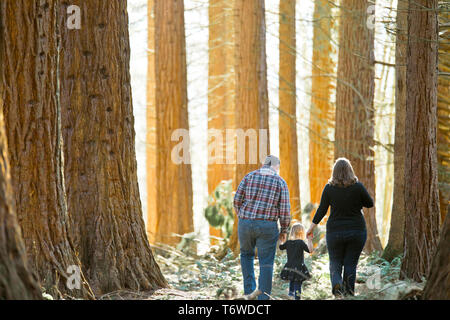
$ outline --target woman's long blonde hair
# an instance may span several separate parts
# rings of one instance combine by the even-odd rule
[[[332,174],[331,178],[328,181],[330,185],[337,186],[346,187],[356,183],[358,179],[354,172],[351,164],[348,159],[342,157],[337,159],[333,167]]]
[[[297,239],[301,239],[304,240],[305,238],[305,229],[303,225],[301,223],[297,222],[293,224],[290,231],[289,238],[291,240]]]

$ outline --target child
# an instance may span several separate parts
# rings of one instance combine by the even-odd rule
[[[289,236],[289,240],[279,246],[280,250],[287,250],[287,262],[283,268],[280,275],[283,280],[290,280],[289,295],[293,297],[297,300],[300,300],[302,282],[311,277],[308,270],[304,263],[304,251],[311,253],[313,252],[312,238],[308,238],[308,245],[304,242],[305,236],[305,229],[301,223],[295,223],[291,228]]]

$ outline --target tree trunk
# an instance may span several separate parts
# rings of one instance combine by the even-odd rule
[[[319,204],[322,192],[324,187],[331,175],[334,154],[333,145],[329,140],[328,136],[334,125],[335,112],[334,107],[330,101],[333,87],[332,80],[332,76],[334,73],[334,64],[331,56],[333,52],[331,36],[331,33],[334,26],[331,9],[331,3],[327,0],[316,0],[314,9],[313,40],[312,79],[310,121],[310,136],[309,155],[310,159],[309,174],[311,203],[315,204]],[[313,209],[311,216],[315,213]],[[326,219],[322,219],[324,224]]]
[[[288,186],[290,194],[291,214],[293,219],[301,220],[301,210],[298,159],[296,104],[296,47],[295,24],[295,0],[280,0],[279,27],[280,40],[279,45],[279,151],[281,164],[280,167],[280,176],[284,178]]]
[[[375,181],[374,158],[374,107],[373,103],[374,95],[374,29],[367,26],[368,16],[367,10],[371,2],[364,0],[342,0],[339,29],[339,49],[338,72],[336,102],[335,158],[344,157],[348,158],[351,162],[356,174],[371,195],[375,198]],[[376,250],[381,251],[382,247],[378,233],[375,212],[375,207],[368,209],[364,209],[368,235],[365,247],[366,253]]]
[[[424,291],[423,298],[429,300],[450,300],[450,245],[449,247],[450,239],[450,218],[447,213],[443,226],[441,230],[439,243],[436,249],[436,252],[433,258],[428,279]]]
[[[130,54],[128,28],[127,3],[122,0],[107,1],[97,0],[86,1],[75,0],[70,3],[78,5],[82,13],[82,29],[74,31],[63,28],[60,58],[62,122],[64,140],[65,176],[68,206],[74,228],[73,236],[85,272],[95,293],[99,294],[121,289],[146,290],[162,287],[167,285],[154,258],[146,236],[137,180],[137,167],[135,151],[135,138],[129,67]],[[59,14],[64,18],[68,5],[62,5]]]
[[[265,11],[264,0],[249,1],[245,0],[235,0],[235,29],[236,44],[235,59],[236,87],[236,128],[241,129],[245,132],[250,129],[255,131],[257,136],[257,143],[252,148],[250,138],[242,150],[245,156],[245,163],[236,163],[236,169],[235,180],[238,185],[246,174],[260,167],[269,147],[268,104],[267,71],[265,41]],[[238,219],[236,214],[229,246],[236,255],[239,251],[239,246],[237,232]],[[265,130],[267,139],[262,135],[260,129]],[[258,159],[255,164],[251,158]],[[238,156],[241,155],[238,148]],[[238,147],[241,147],[237,142]]]
[[[70,289],[66,282],[71,275],[68,267],[80,265],[68,233],[71,228],[66,204],[63,171],[60,88],[58,82],[59,70],[57,63],[60,47],[57,35],[61,27],[57,21],[57,9],[60,4],[58,0],[46,1],[1,1],[2,38],[5,42],[2,48],[3,60],[2,85],[6,88],[4,96],[4,114],[8,143],[8,147],[17,216],[23,234],[31,269],[37,273],[41,284],[47,292],[54,296],[65,295],[79,297],[89,297],[88,286],[84,281],[79,289]]]
[[[396,23],[397,24],[396,37],[395,69],[396,73],[395,103],[395,127],[394,150],[394,182],[393,201],[388,243],[383,253],[383,258],[390,261],[403,252],[404,246],[405,201],[405,134],[406,100],[406,54],[408,38],[408,25],[407,21],[408,13],[408,1],[404,0],[398,0]]]
[[[437,124],[437,14],[437,0],[418,0],[409,2],[408,19],[408,44],[406,60],[406,116],[405,123],[412,124],[405,126],[405,213],[405,254],[401,268],[403,276],[419,281],[428,273],[431,262],[436,246],[439,233],[439,202],[437,180],[436,128]]]
[[[148,36],[154,40],[154,57],[150,56],[149,59],[154,59],[154,70],[149,70],[149,77],[155,77],[148,82],[154,81],[155,93],[148,96],[150,106],[154,103],[155,108],[149,108],[149,112],[156,111],[155,119],[148,130],[155,130],[154,140],[148,141],[155,146],[149,146],[154,153],[149,155],[148,161],[155,161],[155,180],[149,182],[149,190],[156,188],[152,195],[156,202],[149,203],[147,229],[151,243],[160,242],[173,245],[179,242],[180,238],[172,235],[193,232],[193,205],[191,169],[189,151],[189,145],[187,97],[186,60],[184,18],[184,6],[182,0],[172,1],[154,1],[154,8],[154,29],[154,34]],[[183,135],[180,142],[178,136],[171,140],[180,128]],[[184,145],[182,152],[176,152],[176,146],[180,143]],[[184,159],[177,159],[178,155]]]
[[[235,92],[234,75],[234,36],[233,1],[225,0],[209,0],[209,64],[208,87],[208,130],[218,130],[218,138],[211,135],[207,145],[211,144],[212,148],[208,153],[208,193],[211,194],[216,188],[222,180],[230,180],[234,179],[235,169],[235,163],[228,164],[226,160],[226,155],[227,145],[233,146],[231,142],[226,141],[226,129],[235,129],[235,106],[234,96]],[[210,235],[219,237],[223,236],[220,229],[210,227]],[[215,145],[221,153],[215,154]],[[213,245],[218,242],[211,240]],[[237,187],[234,182],[234,189]]]
[[[0,87],[0,191],[0,300],[19,300],[42,299],[41,290],[35,276],[31,271],[28,265],[25,248],[15,212],[13,192],[11,182],[10,170],[7,152],[7,146],[3,115],[3,104],[2,100],[3,92],[3,83]],[[4,51],[2,45],[2,38],[0,38],[0,55],[1,61],[4,61],[1,55]],[[0,17],[2,12],[4,8],[0,6]],[[0,74],[4,73],[0,70]]]
[[[447,1],[440,4],[439,19],[440,30],[439,43],[439,70],[441,74],[438,78],[438,94],[437,115],[438,119],[437,138],[438,175],[439,189],[440,206],[441,224],[444,221],[450,200],[450,111],[450,54],[450,30],[449,26],[450,18],[450,2]]]

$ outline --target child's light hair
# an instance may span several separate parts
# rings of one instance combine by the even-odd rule
[[[292,225],[291,230],[289,235],[289,239],[293,239],[292,240],[296,239],[300,239],[304,240],[305,238],[305,229],[303,225],[301,223],[297,222]]]

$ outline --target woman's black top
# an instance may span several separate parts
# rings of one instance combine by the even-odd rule
[[[363,207],[370,208],[374,205],[373,200],[361,182],[357,182],[352,185],[346,187],[334,186],[327,183],[322,193],[320,204],[313,219],[313,223],[318,224],[326,214],[329,206],[331,206],[330,215],[327,222],[327,232],[347,230],[366,230],[366,226],[362,209]]]
[[[287,262],[283,268],[282,273],[282,278],[284,273],[286,273],[286,278],[292,281],[301,281],[306,280],[302,273],[310,273],[304,269],[304,251],[310,252],[306,243],[302,240],[289,240],[282,244],[278,247],[282,250],[287,250]],[[295,270],[301,271],[301,273],[296,272]]]

